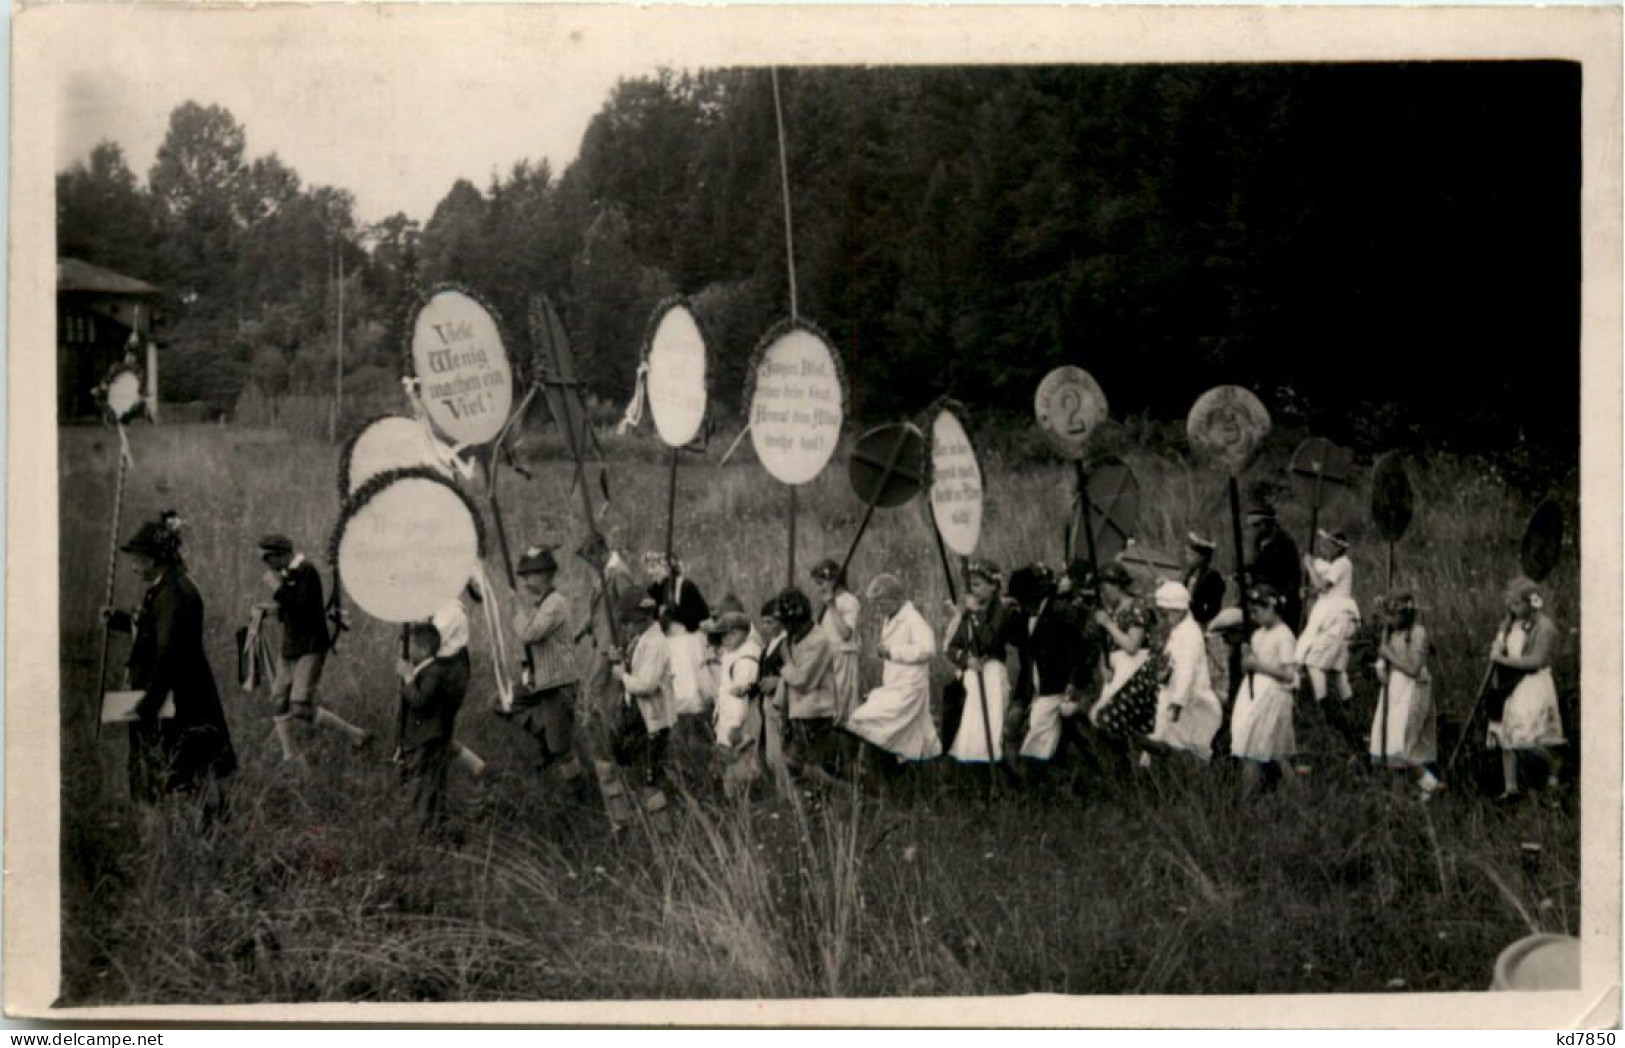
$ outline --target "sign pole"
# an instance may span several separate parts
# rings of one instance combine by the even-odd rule
[[[670,463],[668,476],[667,509],[664,551],[669,564],[673,556],[674,536],[675,506],[680,449],[674,445],[670,451]]]
[[[1097,560],[1097,551],[1092,518],[1093,514],[1087,491],[1088,476],[1081,460],[1075,462],[1079,490],[1080,510],[1079,519],[1085,537],[1088,560],[1092,573],[1098,577],[1099,566]]]
[[[878,499],[868,499],[865,513],[842,561],[840,575],[844,577],[857,548],[874,514]],[[876,491],[884,491],[896,469],[897,464],[906,441],[899,438],[893,445],[885,464]]]
[[[123,451],[123,423],[117,423],[121,437],[121,449],[118,455],[118,468],[115,486],[111,540],[106,581],[104,607],[111,608],[115,593],[116,569],[122,513],[122,501],[129,458]],[[96,682],[92,700],[93,704],[101,702],[101,694],[105,686],[105,677],[110,645],[110,624],[104,619],[102,623],[100,652]],[[99,714],[94,717],[96,737],[100,737],[101,719]]]
[[[954,579],[946,549],[941,533],[937,526],[934,508],[928,498],[926,504],[928,514],[931,522],[933,534],[951,601],[957,605],[958,597]],[[962,567],[967,562],[962,557]]]
[[[1389,762],[1389,683],[1393,669],[1390,665],[1384,677],[1380,693],[1380,705],[1381,765],[1385,770]],[[1391,597],[1392,592],[1394,561],[1394,540],[1389,540],[1387,544],[1387,559],[1385,583],[1385,593]]]

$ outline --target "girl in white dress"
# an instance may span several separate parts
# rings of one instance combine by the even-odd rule
[[[1282,596],[1270,586],[1262,583],[1249,592],[1248,599],[1257,628],[1241,651],[1242,676],[1232,715],[1231,753],[1242,760],[1243,793],[1271,789],[1280,781],[1282,765],[1297,752],[1293,720],[1293,698],[1298,680],[1294,636],[1281,617]]]
[[[760,695],[757,688],[762,650],[755,640],[751,621],[742,611],[728,610],[704,624],[705,633],[719,636],[720,653],[713,726],[725,789],[729,796],[741,796],[761,775],[760,743],[762,728]]]
[[[1382,604],[1387,620],[1379,646],[1377,672],[1383,688],[1374,713],[1370,736],[1370,752],[1373,763],[1380,763],[1386,753],[1388,768],[1419,769],[1419,784],[1424,794],[1432,794],[1442,785],[1436,770],[1437,744],[1435,711],[1431,694],[1431,676],[1428,669],[1429,641],[1425,628],[1418,622],[1415,600],[1409,593],[1397,594]],[[1384,696],[1387,708],[1386,736],[1383,728]]]
[[[1205,640],[1202,631],[1189,614],[1190,594],[1181,583],[1165,582],[1155,591],[1154,601],[1161,619],[1166,625],[1166,639],[1163,650],[1168,662],[1168,676],[1159,693],[1156,723],[1151,739],[1170,749],[1185,751],[1206,762],[1211,756],[1212,740],[1222,722],[1223,711],[1211,685]]]
[[[1551,748],[1565,743],[1551,668],[1557,641],[1557,625],[1542,611],[1544,601],[1534,581],[1521,577],[1512,581],[1505,594],[1508,617],[1492,643],[1490,657],[1500,673],[1518,677],[1497,719],[1493,717],[1488,730],[1488,745],[1501,750],[1505,789],[1503,801],[1519,797],[1518,752],[1535,753],[1548,770],[1548,786],[1557,784]]]
[[[826,559],[812,569],[815,595],[820,607],[818,625],[828,636],[835,649],[833,669],[836,698],[835,723],[842,724],[859,703],[859,637],[858,630],[861,602],[848,588],[845,575],[835,561]]]
[[[1002,759],[1002,732],[1009,693],[1009,681],[1005,661],[1007,619],[999,588],[1000,572],[996,565],[976,560],[967,567],[967,594],[949,629],[947,648],[950,661],[958,668],[965,691],[964,708],[949,752],[956,761],[983,763]],[[984,693],[987,699],[985,719],[983,712]]]
[[[1306,669],[1316,702],[1325,700],[1330,684],[1335,684],[1339,699],[1346,703],[1353,697],[1347,671],[1349,645],[1359,631],[1360,616],[1353,590],[1353,566],[1348,554],[1349,542],[1343,533],[1320,530],[1317,535],[1331,556],[1330,560],[1304,556],[1305,578],[1317,597],[1296,645],[1295,660]]]
[[[937,649],[933,631],[915,607],[906,598],[901,582],[891,574],[882,574],[871,580],[865,596],[885,619],[877,653],[884,662],[881,686],[870,691],[864,703],[848,717],[845,729],[903,761],[920,760],[936,757],[943,751],[931,715],[929,703],[929,664]]]

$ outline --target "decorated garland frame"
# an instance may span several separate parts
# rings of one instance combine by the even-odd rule
[[[355,492],[354,496],[345,500],[337,523],[330,537],[327,550],[327,561],[337,571],[339,547],[349,521],[382,490],[397,480],[410,479],[424,479],[439,484],[454,492],[468,510],[474,522],[477,555],[482,562],[487,554],[487,543],[483,518],[473,500],[462,488],[439,473],[427,467],[411,467],[381,472]]]
[[[650,312],[639,354],[639,368],[648,366],[653,344],[653,339],[666,313],[679,306],[685,309],[694,322],[705,348],[702,384],[706,399],[705,407],[696,441],[704,441],[709,433],[712,421],[712,377],[713,332],[697,310],[692,296],[680,294],[668,295],[658,302]]]

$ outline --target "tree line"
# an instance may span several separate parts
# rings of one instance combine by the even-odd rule
[[[1255,388],[1282,420],[1367,449],[1420,444],[1488,455],[1521,454],[1563,473],[1577,462],[1579,383],[1579,69],[1571,63],[1453,63],[1331,65],[801,68],[780,71],[799,312],[827,332],[851,379],[850,417],[878,423],[954,394],[980,415],[1027,423],[1037,379],[1061,362],[1085,366],[1104,386],[1115,414],[1178,419],[1206,386],[1231,381]],[[592,394],[624,402],[651,309],[670,294],[689,295],[713,345],[713,402],[734,415],[757,338],[790,310],[774,96],[767,70],[726,68],[623,80],[604,103],[564,172],[522,158],[482,188],[459,179],[423,223],[403,213],[363,226],[345,189],[306,185],[274,155],[247,158],[242,127],[221,107],[180,105],[144,185],[110,142],[58,177],[59,250],[164,286],[169,396],[230,405],[242,391],[326,390],[331,384],[337,272],[345,271],[347,390],[383,389],[399,376],[402,314],[414,289],[449,280],[476,286],[503,314],[516,355],[526,351],[525,299],[545,289],[560,307]]]

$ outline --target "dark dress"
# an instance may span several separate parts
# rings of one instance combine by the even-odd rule
[[[1008,634],[1011,606],[999,599],[990,609],[966,612],[961,617],[953,635],[946,644],[946,656],[955,667],[963,669],[970,658],[1003,661],[1006,655],[1006,638]],[[966,697],[963,682],[956,678],[945,685],[942,700],[942,737],[951,746],[957,735],[963,714]]]
[[[697,633],[701,625],[710,615],[710,610],[699,588],[688,578],[681,576],[670,576],[663,581],[651,584],[646,592],[656,602],[661,625],[664,631],[674,621],[682,625],[691,633]]]
[[[134,637],[127,664],[131,688],[147,692],[136,708],[138,719],[130,724],[129,777],[131,796],[149,803],[170,792],[194,792],[208,780],[226,778],[236,770],[237,762],[223,709],[203,645],[204,603],[195,585],[181,568],[172,567],[148,589],[133,623]],[[132,625],[130,616],[116,613],[109,623],[110,628],[128,631]],[[175,715],[159,721],[157,714],[167,697],[174,698]]]
[[[1296,544],[1285,531],[1277,528],[1256,544],[1253,559],[1248,569],[1248,584],[1266,583],[1282,596],[1281,615],[1284,622],[1296,632],[1302,622],[1302,569]]]
[[[1183,582],[1190,594],[1190,612],[1192,617],[1204,630],[1216,616],[1222,605],[1226,590],[1226,585],[1223,575],[1211,566],[1195,565],[1185,572]]]

